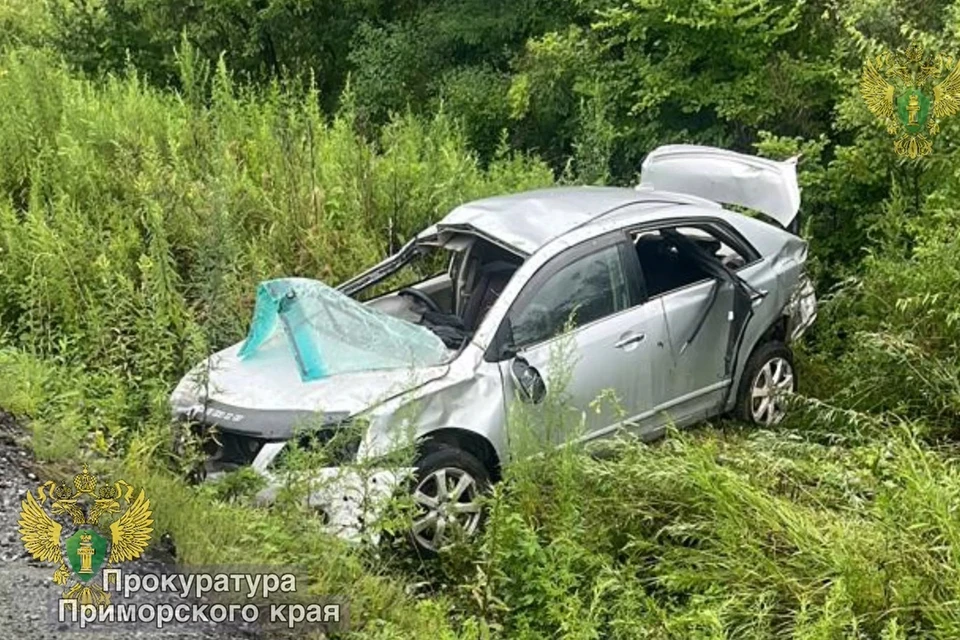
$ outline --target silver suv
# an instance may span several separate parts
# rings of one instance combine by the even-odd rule
[[[770,425],[783,417],[782,395],[796,389],[796,375],[789,346],[816,317],[816,299],[803,269],[808,245],[793,233],[800,204],[794,161],[777,162],[706,147],[677,145],[658,148],[646,158],[637,189],[586,187],[557,188],[490,198],[461,205],[381,263],[333,289],[313,280],[283,279],[262,283],[248,339],[214,355],[181,380],[171,398],[174,415],[216,435],[209,446],[208,477],[247,464],[272,480],[285,447],[305,423],[315,437],[327,438],[362,417],[366,426],[353,445],[341,448],[341,461],[375,460],[415,438],[420,453],[408,477],[399,469],[379,469],[372,479],[381,496],[407,485],[421,512],[412,524],[412,538],[422,549],[437,550],[456,532],[474,533],[482,516],[476,500],[510,458],[508,407],[516,397],[534,406],[555,391],[555,345],[564,340],[574,356],[565,373],[564,401],[583,414],[576,440],[594,440],[624,429],[654,438],[669,424],[683,426],[729,411],[752,423]],[[361,498],[367,491],[332,467],[319,473],[334,480],[309,498],[338,532],[351,537],[362,529]],[[385,294],[370,295],[415,265],[447,265],[440,273]],[[587,409],[596,398],[612,392],[617,401]],[[722,207],[720,202],[753,210],[751,216]]]

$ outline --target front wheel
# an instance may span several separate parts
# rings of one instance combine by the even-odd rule
[[[782,420],[785,415],[785,396],[796,391],[797,376],[794,369],[792,352],[784,343],[772,341],[759,346],[750,357],[743,371],[737,401],[736,414],[740,419],[757,425],[768,426],[776,424]]]
[[[428,451],[418,460],[416,476],[412,489],[412,496],[417,509],[410,532],[411,541],[420,550],[431,554],[458,540],[473,536],[480,527],[483,515],[480,499],[490,486],[489,474],[483,464],[468,452],[453,447],[444,446]]]

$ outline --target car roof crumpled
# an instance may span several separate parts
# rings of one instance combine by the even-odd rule
[[[451,355],[440,338],[426,328],[375,310],[318,281],[304,278],[282,278],[262,282],[258,285],[254,312],[248,335],[239,352],[241,360],[254,360],[265,345],[285,339],[297,361],[301,379],[311,381],[343,373],[388,369],[434,366],[443,363]]]

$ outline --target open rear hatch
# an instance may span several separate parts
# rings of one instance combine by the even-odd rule
[[[657,148],[647,155],[642,165],[640,189],[653,189],[702,197],[723,204],[739,205],[756,211],[769,217],[785,228],[790,226],[796,218],[800,205],[800,194],[796,171],[797,157],[780,162],[707,146],[687,145],[665,145]]]

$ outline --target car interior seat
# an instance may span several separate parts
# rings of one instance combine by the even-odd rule
[[[470,332],[475,331],[483,318],[498,298],[517,269],[519,265],[505,261],[495,261],[485,264],[480,268],[477,282],[472,291],[462,317],[464,327]]]
[[[691,248],[668,237],[664,237],[658,234],[645,234],[638,237],[635,243],[637,255],[647,288],[647,295],[654,296],[712,277],[698,261],[696,256],[690,254]],[[698,244],[705,254],[713,256],[714,243],[707,243],[705,247]]]
[[[638,237],[635,243],[636,250],[645,282],[648,295],[653,296],[670,289],[670,277],[671,265],[666,263],[670,259],[670,255],[663,255],[664,243],[663,238],[654,234],[643,234]]]

